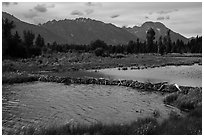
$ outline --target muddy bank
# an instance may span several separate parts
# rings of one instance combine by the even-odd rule
[[[130,88],[125,87],[102,85],[95,85],[91,84],[87,85],[81,84],[73,84],[65,85],[61,83],[43,82],[26,83],[10,85],[6,84],[3,85],[3,99],[2,114],[3,134],[7,134],[10,130],[14,131],[32,126],[36,128],[36,131],[42,127],[47,127],[53,125],[63,125],[72,122],[76,124],[91,124],[101,122],[105,124],[109,124],[116,123],[118,124],[131,122],[139,118],[146,117],[155,117],[160,121],[168,117],[169,113],[173,111],[180,114],[180,110],[176,108],[167,106],[163,103],[163,95],[155,93],[144,92]],[[11,95],[8,96],[4,95],[7,93]]]

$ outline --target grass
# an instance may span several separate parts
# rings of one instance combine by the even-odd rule
[[[99,123],[90,126],[84,125],[75,125],[69,124],[58,127],[54,126],[46,128],[41,128],[37,130],[35,127],[29,127],[15,131],[11,131],[7,134],[22,134],[31,135],[35,134],[54,135],[64,134],[69,135],[84,134],[88,134],[95,135],[93,134],[108,135],[139,135],[143,134],[148,135],[148,134],[155,135],[164,135],[183,134],[181,135],[190,134],[202,134],[202,96],[201,89],[186,89],[184,93],[180,93],[176,92],[171,94],[165,98],[164,102],[168,104],[173,105],[183,110],[187,110],[190,112],[184,117],[179,117],[172,112],[169,118],[165,120],[160,124],[155,119],[160,114],[155,111],[154,116],[155,118],[148,118],[140,119],[132,123],[123,125],[119,124],[103,125],[105,124]],[[114,67],[142,66],[159,66],[171,64],[171,65],[190,64],[197,62],[201,63],[202,59],[200,55],[184,58],[183,55],[179,55],[179,57],[171,55],[165,56],[158,56],[150,54],[126,55],[122,57],[97,57],[89,53],[84,53],[80,54],[76,53],[58,53],[53,55],[41,56],[34,58],[18,60],[3,60],[2,65],[2,73],[3,71],[2,83],[10,83],[8,84],[36,81],[39,77],[25,75],[15,76],[17,72],[28,72],[26,73],[37,72],[43,70],[50,70],[57,69],[56,75],[65,75],[66,72],[68,76],[72,74],[71,68],[77,69],[92,69]],[[57,63],[60,65],[53,65]],[[8,76],[12,74],[12,77]],[[41,60],[39,64],[39,60]]]
[[[193,135],[202,134],[202,107],[199,107],[192,111],[186,116],[184,118],[176,116],[175,114],[171,114],[169,119],[165,120],[157,129],[157,133],[159,133],[165,135]]]
[[[187,111],[192,110],[201,105],[202,103],[202,89],[200,88],[188,88],[190,89],[185,89],[185,91],[181,92],[175,92],[165,97],[164,102],[164,103],[172,105],[177,107],[182,110]]]
[[[7,134],[11,134],[38,135],[201,135],[202,133],[202,106],[200,106],[193,110],[184,117],[179,116],[174,112],[170,113],[170,117],[169,118],[165,120],[160,124],[157,122],[156,118],[147,118],[139,119],[129,124],[113,124],[107,125],[100,123],[95,124],[91,125],[78,125],[71,123],[61,126],[54,126],[46,128],[42,128],[37,130],[33,127],[24,128],[23,130],[19,130],[18,132],[14,133],[12,131]]]
[[[166,104],[170,104],[175,101],[176,101],[179,95],[177,92],[173,92],[175,93],[172,93],[165,97],[164,101]]]
[[[133,122],[130,124],[124,124],[126,125],[118,124],[113,124],[107,125],[100,123],[94,124],[89,126],[85,125],[72,125],[72,123],[62,126],[57,127],[55,126],[47,128],[43,128],[40,130],[35,130],[35,128],[31,127],[28,128],[17,132],[17,134],[25,134],[30,135],[34,134],[43,135],[86,135],[84,134],[93,135],[131,135],[136,134],[140,135],[145,134],[153,134],[153,132],[158,125],[156,119],[152,118],[147,118],[143,119],[139,119],[138,121]],[[11,131],[9,134],[13,134]]]
[[[16,74],[9,74],[7,73],[6,75],[2,76],[2,83],[5,84],[9,84],[20,83],[31,82],[36,81],[40,78],[37,76],[25,74],[21,73],[23,74],[19,73],[21,74],[14,73]]]
[[[60,72],[70,71],[73,68],[77,70],[82,69],[89,69],[106,68],[124,66],[122,67],[139,66],[158,66],[170,64],[174,65],[183,64],[191,64],[195,62],[197,62],[201,63],[202,59],[200,56],[196,57],[193,56],[189,58],[190,57],[175,57],[174,55],[162,56],[151,54],[140,54],[124,55],[120,58],[116,57],[98,57],[91,53],[53,53],[55,54],[50,54],[33,58],[26,59],[10,60],[3,60],[2,64],[3,70],[3,72],[14,71],[18,70],[21,71],[25,71],[30,72],[44,70],[56,70]]]

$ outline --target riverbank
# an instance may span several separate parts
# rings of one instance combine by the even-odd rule
[[[154,111],[153,117],[149,118],[142,118],[133,122],[129,124],[125,124],[122,126],[119,124],[102,124],[98,123],[90,126],[70,123],[62,126],[56,127],[48,126],[50,127],[37,129],[35,127],[29,126],[22,129],[7,132],[6,134],[201,134],[202,130],[201,131],[202,120],[201,122],[202,113],[202,109],[197,110],[198,108],[202,108],[202,88],[180,87],[181,92],[173,85],[167,85],[164,83],[153,84],[149,83],[141,83],[136,81],[122,80],[124,81],[119,80],[97,79],[90,78],[82,79],[83,78],[57,77],[44,75],[38,76],[30,75],[30,77],[23,76],[22,80],[18,81],[12,80],[12,84],[17,83],[23,83],[27,82],[36,81],[61,83],[69,86],[73,84],[92,85],[115,86],[120,86],[125,87],[132,88],[136,91],[147,93],[156,93],[163,94],[166,96],[164,100],[166,104],[175,106],[189,113],[183,117],[174,114],[170,114],[170,117],[160,123],[155,119],[162,114],[158,111]],[[3,89],[3,101],[5,105],[6,100],[8,101],[10,97],[9,92],[5,92]],[[8,81],[3,83],[6,85],[8,84],[12,87],[11,82]],[[172,97],[172,94],[177,94],[179,97]],[[180,107],[177,105],[180,100]],[[105,94],[103,90],[100,94]],[[118,89],[116,93],[119,93]],[[60,93],[54,93],[58,95]],[[126,130],[130,128],[132,130]],[[119,130],[124,132],[118,132]],[[15,91],[14,89],[10,91]],[[12,92],[11,94],[16,94]],[[193,116],[190,114],[193,113]],[[194,124],[191,122],[194,121]],[[39,91],[40,93],[43,91]],[[10,102],[16,102],[15,101]]]
[[[19,132],[9,134],[201,134],[202,130],[202,88],[179,86],[179,90],[175,85],[169,85],[165,82],[155,83],[145,83],[134,80],[103,79],[99,74],[95,74],[92,78],[93,73],[87,73],[87,71],[85,70],[120,67],[121,68],[137,66],[139,69],[149,67],[158,67],[168,65],[190,65],[196,63],[201,65],[202,61],[202,56],[198,55],[170,55],[162,56],[150,54],[126,55],[120,59],[115,56],[109,57],[96,57],[90,53],[56,53],[58,54],[40,56],[35,58],[18,60],[4,60],[2,65],[3,69],[2,80],[3,85],[11,85],[17,83],[22,83],[38,81],[45,82],[50,82],[61,83],[65,85],[77,84],[78,85],[90,85],[113,86],[121,86],[148,93],[157,93],[164,96],[164,102],[168,107],[174,106],[188,113],[184,118],[176,116],[171,117],[162,123],[157,123],[154,118],[146,118],[138,120],[139,123],[135,122],[125,125],[104,125],[99,123],[91,126],[79,125],[75,127],[68,125],[57,127],[49,127],[40,131],[33,130],[33,127],[23,129],[19,129]],[[5,92],[3,89],[2,96],[3,101],[8,101],[13,92]],[[195,124],[191,124],[193,120]],[[158,114],[155,111],[155,116]],[[116,132],[118,131],[124,131],[122,132]]]
[[[45,72],[50,72],[63,73],[73,71],[83,70],[98,69],[110,68],[123,67],[155,67],[171,65],[191,65],[195,63],[202,65],[202,55],[197,55],[191,54],[191,57],[190,55],[180,54],[176,56],[175,54],[169,54],[165,56],[161,56],[156,54],[137,54],[123,55],[123,57],[119,58],[115,55],[113,55],[109,57],[98,57],[96,56],[92,53],[56,53],[54,54],[49,54],[28,59],[8,60],[3,60],[2,64],[2,68],[3,72],[21,72],[25,71],[29,73],[36,73],[44,71]]]
[[[123,81],[123,85],[118,84],[121,83],[116,80],[112,84],[114,85],[104,85],[106,81],[99,79],[95,80],[95,84],[93,84],[91,79],[87,80],[66,78],[68,79],[45,76],[41,76],[39,80],[43,81],[54,87],[44,90],[47,84],[41,84],[42,87],[35,88],[31,82],[21,85],[17,84],[11,85],[9,83],[8,87],[18,87],[17,90],[15,88],[10,90],[3,90],[3,97],[5,97],[7,92],[5,91],[11,91],[12,96],[8,94],[7,98],[3,98],[3,104],[6,105],[2,107],[7,113],[8,109],[6,109],[7,102],[11,104],[11,107],[17,106],[21,106],[18,102],[19,100],[22,104],[22,109],[24,113],[28,111],[27,115],[31,116],[31,114],[35,117],[35,124],[37,121],[36,117],[35,113],[39,113],[42,111],[42,118],[46,116],[47,119],[51,116],[57,117],[56,116],[59,111],[57,110],[58,106],[63,107],[55,101],[63,101],[66,104],[63,108],[64,113],[69,112],[69,116],[73,110],[79,113],[83,110],[83,114],[87,115],[86,108],[89,113],[91,109],[95,109],[94,105],[103,103],[108,104],[106,100],[110,94],[114,94],[109,90],[104,90],[105,86],[98,93],[102,96],[98,99],[95,98],[89,99],[88,98],[94,95],[98,88],[91,90],[83,91],[87,87],[84,85],[94,85],[109,86],[114,88],[115,94],[118,94],[116,102],[118,107],[119,99],[119,94],[121,97],[121,92],[125,93],[122,99],[129,104],[131,101],[137,102],[141,99],[142,103],[132,105],[134,106],[134,117],[137,114],[145,114],[137,108],[142,105],[145,112],[150,108],[152,116],[136,119],[134,118],[131,123],[120,124],[121,120],[117,120],[119,123],[111,124],[99,123],[102,121],[89,125],[77,123],[74,120],[68,121],[68,123],[63,126],[64,121],[55,121],[61,123],[61,127],[54,124],[47,124],[49,127],[40,127],[30,124],[29,117],[25,117],[28,119],[23,120],[23,117],[17,117],[17,121],[19,122],[23,121],[29,123],[26,127],[23,123],[20,129],[8,130],[3,126],[4,134],[24,134],[28,135],[35,134],[39,135],[46,134],[56,135],[63,134],[69,135],[82,134],[118,135],[120,134],[129,135],[136,135],[149,134],[154,135],[165,134],[169,135],[176,134],[202,134],[202,95],[201,88],[193,88],[181,87],[182,91],[183,92],[175,91],[169,94],[162,91],[151,91],[133,89],[133,90],[126,92],[117,88],[118,87],[130,86],[127,81]],[[163,120],[160,124],[157,119],[163,117],[161,103],[156,104],[160,100],[157,96],[156,99],[150,97],[153,93],[157,94],[163,92],[165,96],[164,101],[167,104],[173,105],[184,110],[187,114],[181,116],[174,112],[170,113],[170,116]],[[93,117],[88,117],[82,116],[88,120],[92,120],[96,118],[100,114],[99,118],[109,111],[113,111],[114,113],[113,117],[116,118],[118,112],[120,112],[117,107],[113,107],[114,98],[111,98],[110,108],[103,113],[94,114]],[[81,82],[82,89],[75,90],[73,94],[68,89],[68,87],[75,87]],[[46,100],[51,101],[48,106],[51,106],[52,111],[51,115],[47,117],[50,113],[44,113],[49,109],[42,104],[46,104]],[[80,105],[80,101],[73,102],[71,99],[77,100],[73,97],[69,97],[71,95],[75,95],[81,100],[84,98],[85,102]],[[33,109],[36,112],[30,113],[32,109],[24,100],[26,99],[30,102],[35,102],[30,105],[37,109]],[[63,91],[63,85],[51,84],[50,81],[67,84],[67,86]],[[143,100],[144,99],[151,102],[148,106],[152,104],[153,106],[145,108]],[[97,100],[98,103],[92,103],[86,107],[87,100]],[[17,95],[21,95],[20,92],[23,92],[23,100],[15,97]],[[50,100],[51,91],[57,96]],[[67,99],[59,99],[61,91],[64,95],[60,97],[67,97]],[[6,117],[11,115],[4,115],[5,111],[3,114],[3,121],[6,122]],[[141,98],[140,92],[145,96],[146,93],[148,97],[143,97]],[[128,114],[129,109],[121,112]],[[109,113],[103,121],[111,116]],[[80,106],[73,109],[69,109],[73,106]],[[53,90],[58,87],[60,91]],[[177,93],[177,97],[171,95]],[[28,99],[33,96],[36,99]],[[16,109],[10,109],[16,113]],[[15,117],[13,117],[11,121],[15,121]],[[127,104],[123,107],[127,109]],[[26,110],[26,105],[30,109]],[[44,109],[39,109],[40,105]],[[139,91],[139,95],[135,93]],[[29,97],[25,97],[27,93]],[[99,109],[101,112],[103,107]],[[173,108],[172,107],[167,105],[167,107]],[[92,112],[97,113],[97,110]],[[42,96],[44,92],[46,95]],[[13,95],[14,100],[11,99]],[[101,98],[105,95],[104,99]],[[69,95],[63,93],[69,93]],[[125,94],[131,94],[129,96]],[[128,98],[132,96],[132,99]],[[73,103],[70,107],[70,103]],[[83,93],[82,96],[79,94]],[[122,120],[127,120],[126,118]],[[134,97],[133,94],[136,94]]]

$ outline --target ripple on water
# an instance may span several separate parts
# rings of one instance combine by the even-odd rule
[[[63,125],[72,120],[77,123],[86,124],[92,124],[100,121],[107,124],[110,123],[123,123],[133,121],[141,117],[152,116],[155,110],[159,111],[160,115],[159,119],[163,119],[167,117],[171,110],[179,112],[179,110],[175,108],[170,108],[166,107],[163,103],[163,96],[159,94],[153,93],[138,92],[137,90],[125,87],[114,86],[96,85],[74,85],[76,84],[66,85],[57,83],[41,82],[34,82],[32,83],[28,83],[9,85],[3,85],[3,92],[7,92],[8,90],[17,91],[15,95],[11,95],[8,100],[3,106],[2,119],[3,123],[3,132],[7,132],[4,129],[11,129],[19,127],[31,125],[38,126],[49,126],[54,124],[57,125]],[[12,116],[8,117],[7,114],[12,114]],[[19,100],[16,103],[15,100]]]

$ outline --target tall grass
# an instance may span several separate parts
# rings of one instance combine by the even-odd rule
[[[182,92],[177,92],[170,94],[169,95],[165,97],[164,102],[164,103],[172,105],[177,107],[182,110],[187,111],[192,110],[201,105],[202,103],[202,89],[200,88],[191,88]]]
[[[162,122],[160,125],[155,118],[146,118],[140,119],[129,124],[113,124],[107,125],[100,123],[94,124],[89,126],[85,125],[73,125],[70,123],[66,125],[55,127],[57,126],[54,126],[46,128],[42,128],[36,131],[34,127],[30,127],[22,130],[16,133],[9,132],[11,133],[8,134],[24,134],[31,135],[35,134],[40,135],[193,135],[202,134],[202,106],[198,107],[190,112],[189,114],[184,117],[179,116],[175,113],[170,113],[170,117]]]
[[[38,81],[39,77],[37,76],[33,76],[23,75],[19,75],[11,78],[4,77],[2,78],[2,82],[3,84],[7,84],[22,83],[29,82]]]

